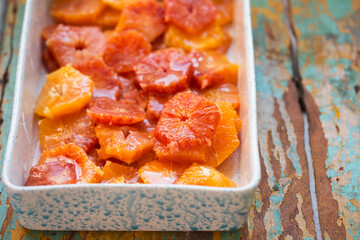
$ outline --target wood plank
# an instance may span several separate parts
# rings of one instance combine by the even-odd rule
[[[299,41],[299,52],[300,68],[305,89],[304,99],[309,117],[309,127],[311,151],[314,169],[319,210],[319,218],[323,239],[360,239],[360,131],[359,127],[360,119],[360,98],[359,94],[360,74],[360,2],[356,0],[337,1],[333,0],[310,1],[306,0],[292,0],[295,24]]]
[[[6,221],[7,226],[4,238],[25,239],[50,239],[54,238],[61,239],[92,239],[96,238],[113,239],[157,239],[161,238],[180,239],[240,239],[243,230],[246,239],[272,239],[294,237],[299,237],[311,239],[315,239],[315,230],[312,218],[312,209],[309,191],[309,184],[303,140],[303,123],[295,89],[291,81],[291,64],[287,49],[288,39],[282,17],[282,5],[280,0],[251,0],[255,38],[258,97],[259,140],[262,163],[263,178],[255,200],[255,204],[251,210],[248,224],[245,229],[231,232],[216,233],[202,232],[188,233],[146,232],[47,232],[31,231],[23,228],[17,221],[16,215]],[[3,110],[5,115],[10,113],[11,99],[15,74],[16,56],[11,63],[11,69],[9,77],[9,83],[6,90],[8,105]],[[14,33],[18,41],[20,31],[23,5],[19,5],[20,11],[15,12],[12,18],[17,19]],[[6,203],[6,194],[2,192],[2,203],[0,211],[8,212],[10,208]],[[8,126],[10,118],[8,114],[4,119],[3,126]],[[3,142],[6,146],[7,132],[3,132]],[[15,53],[19,42],[14,42]],[[13,0],[12,4],[22,2]]]
[[[255,201],[249,216],[248,224],[244,233],[244,239],[314,239],[316,235],[314,224],[306,157],[304,145],[304,124],[295,86],[292,80],[291,60],[288,49],[289,41],[283,15],[283,6],[281,1],[271,0],[257,0],[252,2],[252,20],[254,35],[256,69],[258,120],[259,149],[261,158],[262,177]]]

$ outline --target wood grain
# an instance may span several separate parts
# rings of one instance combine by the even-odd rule
[[[299,43],[299,50],[300,70],[302,75],[305,92],[304,96],[309,122],[310,144],[315,176],[321,232],[324,239],[360,239],[360,213],[359,209],[360,195],[360,133],[359,129],[360,117],[360,104],[358,91],[360,78],[360,6],[359,1],[354,0],[338,1],[329,0],[315,1],[297,0],[292,2],[294,17]]]
[[[257,94],[259,146],[261,159],[262,177],[252,210],[249,216],[249,220],[244,232],[244,239],[314,239],[316,235],[315,231],[309,185],[309,178],[304,143],[304,124],[295,86],[292,80],[291,60],[288,48],[289,40],[283,17],[283,6],[281,1],[270,1],[253,1],[252,15],[255,50]]]

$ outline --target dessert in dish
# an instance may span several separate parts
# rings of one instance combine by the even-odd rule
[[[42,35],[45,45],[42,55],[48,74],[37,101],[35,113],[43,118],[39,122],[39,136],[42,153],[37,165],[32,167],[25,185],[30,186],[43,185],[87,183],[131,184],[182,184],[221,187],[236,187],[236,183],[217,169],[240,145],[238,134],[241,129],[241,122],[237,113],[241,104],[236,86],[238,75],[238,65],[229,62],[225,54],[232,39],[225,28],[232,18],[232,0],[166,0],[162,1],[148,0],[90,0],[55,0],[51,13],[57,23],[44,28]]]

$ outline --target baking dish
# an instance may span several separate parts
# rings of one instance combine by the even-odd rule
[[[249,0],[237,0],[235,6],[235,19],[230,31],[233,37],[233,42],[228,54],[229,60],[240,65],[238,84],[241,102],[240,113],[242,128],[240,135],[241,144],[232,157],[224,162],[219,169],[238,183],[238,188],[220,188],[197,186],[173,185],[145,185],[87,184],[23,187],[32,165],[36,164],[40,154],[38,143],[38,117],[34,116],[33,111],[37,97],[45,80],[46,72],[41,61],[41,48],[40,33],[43,27],[53,22],[49,13],[52,1],[27,0],[26,5],[17,71],[11,126],[4,162],[3,181],[8,196],[21,224],[27,228],[39,230],[92,230],[193,231],[221,231],[237,229],[246,222],[248,212],[253,200],[254,194],[260,179],[260,166],[258,153],[256,119],[256,103],[254,65]]]

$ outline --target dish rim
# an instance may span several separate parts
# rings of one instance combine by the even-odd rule
[[[248,101],[249,136],[250,143],[249,144],[249,158],[251,163],[252,173],[251,179],[247,185],[234,188],[217,187],[186,185],[171,185],[151,184],[147,185],[141,184],[118,185],[102,183],[92,184],[74,184],[56,185],[34,186],[19,186],[11,182],[8,175],[11,158],[14,150],[14,144],[12,144],[16,138],[20,122],[20,112],[21,96],[24,77],[25,62],[26,60],[25,55],[27,48],[26,42],[29,35],[29,19],[31,15],[33,3],[34,0],[28,0],[26,3],[20,43],[14,92],[13,106],[9,134],[4,159],[4,163],[2,173],[2,180],[6,189],[11,192],[28,192],[72,188],[76,189],[87,188],[125,188],[146,189],[150,188],[165,189],[182,189],[198,191],[215,192],[231,192],[235,193],[246,192],[256,188],[259,184],[261,176],[260,161],[258,150],[257,122],[256,113],[257,115],[256,104],[256,84],[255,77],[254,56],[253,43],[250,12],[250,0],[238,0],[243,1],[244,13],[245,53],[246,58]]]

